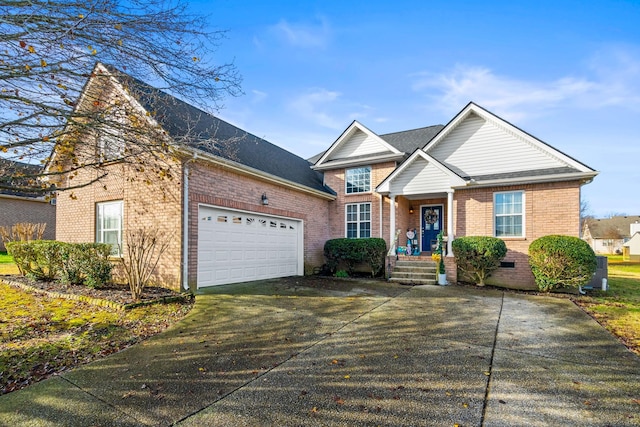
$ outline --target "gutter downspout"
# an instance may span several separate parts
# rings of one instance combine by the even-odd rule
[[[183,241],[182,245],[183,249],[182,284],[183,291],[189,291],[188,272],[189,274],[189,167],[188,163],[197,160],[197,153],[194,153],[193,157],[184,162],[183,167],[183,211],[182,215],[183,221]]]

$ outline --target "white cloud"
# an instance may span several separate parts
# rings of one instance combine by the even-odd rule
[[[593,89],[594,83],[582,79],[564,78],[553,82],[543,83],[521,80],[494,74],[490,69],[482,67],[468,67],[458,66],[449,74],[433,74],[423,73],[416,75],[418,79],[413,85],[414,90],[421,91],[434,89],[436,93],[431,95],[436,100],[434,104],[438,106],[449,114],[454,113],[469,102],[473,101],[499,114],[507,114],[510,120],[521,120],[525,115],[538,114],[541,110],[550,108],[570,99],[579,96]]]
[[[321,88],[312,88],[305,93],[296,97],[287,104],[287,107],[292,113],[309,122],[308,124],[337,131],[342,131],[354,120],[364,121],[368,119],[375,110],[370,106],[343,99],[342,93]]]
[[[321,88],[315,88],[305,94],[299,96],[289,103],[289,109],[295,113],[323,127],[338,130],[344,127],[344,116],[340,116],[339,112],[336,111],[335,104],[339,99],[341,95],[339,92],[331,91]],[[327,111],[334,111],[333,116]]]
[[[325,18],[319,18],[319,23],[315,24],[291,23],[283,19],[269,29],[278,36],[283,39],[292,46],[307,48],[323,48],[327,46],[331,36],[331,29]]]
[[[618,106],[629,109],[640,110],[640,55],[635,55],[629,50],[608,48],[600,51],[591,58],[587,68],[576,71],[583,73],[584,77],[565,76],[552,81],[541,81],[521,79],[498,74],[486,67],[457,65],[451,72],[437,74],[425,72],[414,74],[413,90],[426,93],[435,106],[448,114],[453,114],[471,100],[512,121],[519,121],[532,117],[548,114],[555,108],[597,109],[604,107]]]
[[[255,89],[251,91],[252,95],[253,95],[251,101],[252,104],[258,104],[262,102],[266,99],[268,98],[268,94],[265,92],[257,90],[256,91]]]

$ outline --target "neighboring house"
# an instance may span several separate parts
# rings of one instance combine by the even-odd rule
[[[623,261],[629,261],[640,262],[640,231],[636,231],[631,237],[628,241],[623,244]]]
[[[593,218],[585,220],[583,230],[582,237],[597,254],[621,254],[623,251],[623,244],[636,232],[632,230],[635,224],[640,224],[640,216],[628,216],[621,215],[608,218],[599,219]]]
[[[509,249],[505,262],[489,283],[513,287],[533,287],[533,280],[527,259],[528,246],[534,239],[549,234],[579,235],[580,186],[591,181],[597,172],[470,102],[447,126],[439,125],[379,136],[355,120],[325,152],[307,161],[165,94],[154,99],[164,105],[153,105],[139,93],[160,92],[99,64],[91,77],[78,108],[90,108],[90,92],[106,90],[97,78],[111,75],[111,96],[135,105],[150,126],[162,126],[171,141],[185,141],[184,134],[195,126],[180,125],[185,117],[195,120],[201,139],[210,140],[212,128],[218,140],[233,140],[234,149],[229,152],[195,140],[175,154],[173,180],[142,180],[132,168],[119,161],[106,162],[100,173],[108,173],[107,178],[86,188],[74,190],[74,198],[58,195],[58,239],[70,241],[107,241],[126,246],[126,231],[144,226],[158,228],[174,237],[159,269],[159,280],[183,289],[310,273],[323,264],[323,245],[328,239],[342,237],[358,238],[383,237],[391,248],[407,241],[394,241],[398,230],[417,229],[421,252],[430,253],[438,232],[443,229],[448,237],[447,271],[455,280],[455,261],[451,253],[451,241],[457,237],[473,235],[495,236],[505,240]],[[126,90],[133,86],[143,87],[141,91]]]
[[[45,223],[45,229],[43,239],[51,240],[55,238],[56,214],[55,199],[48,198],[41,194],[15,190],[13,189],[0,189],[0,227],[5,227],[10,230],[16,223],[32,223],[36,224]],[[41,170],[40,166],[17,162],[12,161],[0,158],[0,169],[2,169],[4,174],[14,176],[16,180],[22,175],[28,175],[37,174]],[[0,238],[0,251],[5,251],[4,242]]]

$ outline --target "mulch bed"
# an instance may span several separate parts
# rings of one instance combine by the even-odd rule
[[[0,276],[1,280],[13,286],[19,287],[23,289],[42,292],[57,297],[80,300],[94,305],[107,306],[118,309],[126,309],[158,302],[166,302],[189,298],[191,295],[186,295],[167,288],[157,287],[145,287],[142,294],[140,301],[133,300],[128,285],[116,284],[110,284],[106,286],[98,288],[91,288],[81,285],[72,285],[53,282],[36,281],[23,276],[15,275],[9,276]]]

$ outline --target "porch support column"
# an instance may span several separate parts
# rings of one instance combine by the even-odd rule
[[[390,201],[390,238],[389,245],[390,249],[392,249],[395,243],[395,223],[396,219],[395,208],[395,195],[391,194],[389,195]]]
[[[453,231],[453,200],[454,190],[452,189],[447,192],[447,237],[448,235],[447,244],[447,257],[453,257],[452,242],[454,238]]]

